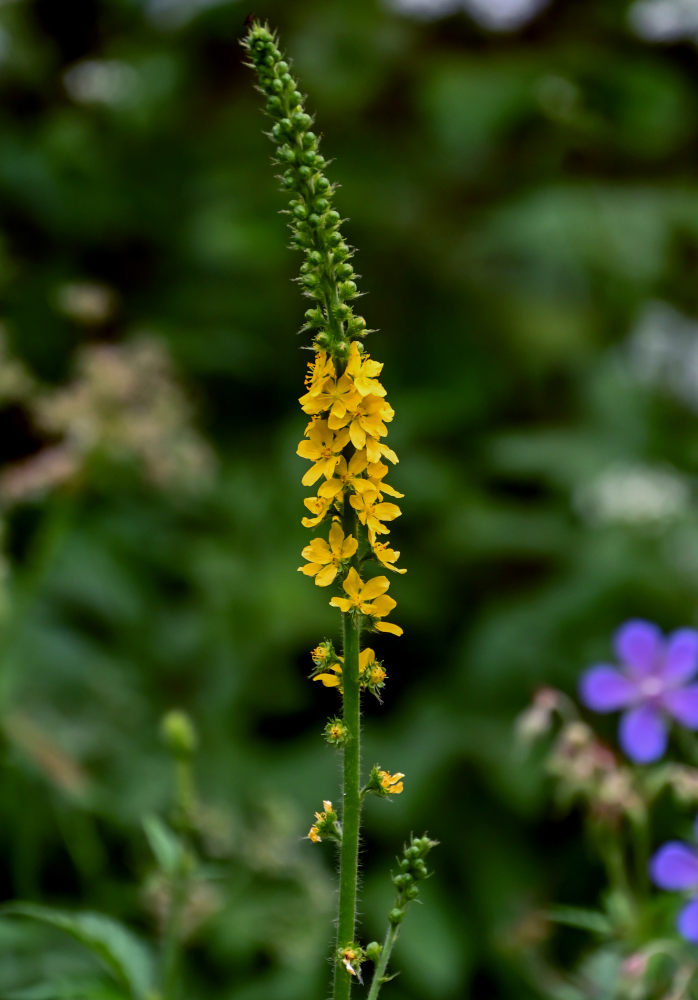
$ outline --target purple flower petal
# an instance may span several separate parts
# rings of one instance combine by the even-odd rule
[[[689,729],[698,729],[698,684],[693,684],[663,694],[661,700],[664,706],[677,722]]]
[[[621,625],[614,635],[614,648],[618,657],[623,665],[627,666],[631,672],[637,676],[643,676],[652,673],[662,649],[662,638],[660,630],[654,624],[641,620],[631,620]]]
[[[620,720],[619,741],[624,751],[631,760],[638,763],[648,763],[659,759],[666,749],[667,737],[666,727],[660,713],[652,705],[642,705],[624,713]]]
[[[657,850],[651,859],[649,868],[650,876],[654,884],[665,890],[698,890],[698,852],[688,845],[677,841],[673,841],[665,844]]]
[[[691,629],[680,629],[670,635],[667,642],[664,666],[661,671],[663,677],[667,680],[673,682],[684,682],[694,677],[698,671],[698,631]]]
[[[677,919],[677,928],[682,937],[692,943],[698,943],[698,899],[693,899],[686,904],[679,913]]]
[[[597,712],[609,712],[626,707],[632,702],[636,695],[636,688],[629,679],[610,666],[602,665],[596,665],[585,671],[580,680],[580,697],[585,706]]]

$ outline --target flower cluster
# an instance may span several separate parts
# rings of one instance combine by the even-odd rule
[[[381,440],[387,435],[387,423],[393,419],[394,411],[385,399],[386,392],[378,379],[383,365],[372,360],[357,340],[347,346],[346,361],[335,360],[325,351],[319,351],[308,365],[307,392],[299,399],[303,411],[311,417],[297,452],[312,464],[301,479],[304,486],[317,486],[316,495],[305,499],[305,505],[312,516],[303,518],[303,525],[312,528],[329,521],[328,537],[314,537],[301,553],[308,562],[300,569],[322,587],[330,585],[339,575],[345,596],[333,596],[330,603],[345,613],[358,613],[369,619],[377,630],[400,635],[403,629],[383,619],[396,607],[394,599],[388,596],[389,579],[382,575],[362,579],[358,571],[368,558],[383,568],[400,573],[405,572],[394,564],[400,556],[382,537],[390,533],[386,524],[401,515],[400,508],[384,496],[399,498],[403,495],[384,481],[389,469],[383,459],[395,464],[398,455]],[[353,522],[355,533],[345,534],[342,524]]]
[[[313,842],[320,842],[323,838],[337,840],[341,840],[341,828],[339,824],[337,814],[333,808],[332,802],[328,800],[323,800],[323,810],[315,812],[315,822],[311,827],[307,836]]]

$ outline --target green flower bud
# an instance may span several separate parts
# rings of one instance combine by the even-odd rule
[[[172,710],[163,717],[161,724],[161,736],[169,752],[178,757],[189,757],[195,752],[197,745],[197,738],[195,729],[188,715],[182,711]]]
[[[382,952],[382,946],[378,941],[373,941],[368,944],[364,950],[365,957],[376,965],[379,960]]]
[[[403,921],[405,913],[404,909],[396,907],[389,912],[388,917],[390,924],[394,926],[399,925]]]
[[[310,116],[303,112],[296,112],[293,116],[292,120],[295,127],[304,130],[308,129],[312,123],[312,120]]]

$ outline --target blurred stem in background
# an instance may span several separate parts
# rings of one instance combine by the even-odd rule
[[[197,736],[191,721],[183,711],[171,710],[163,719],[161,729],[164,742],[172,757],[175,797],[172,825],[178,834],[178,848],[169,872],[169,893],[167,912],[162,939],[162,954],[161,959],[163,1000],[177,1000],[181,995],[181,971],[182,913],[187,902],[195,860],[191,844],[196,796],[193,769],[193,757],[197,747]]]

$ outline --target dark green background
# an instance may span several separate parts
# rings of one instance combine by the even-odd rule
[[[582,846],[578,818],[553,815],[538,759],[525,757],[511,736],[514,717],[544,682],[573,692],[580,668],[608,654],[610,633],[625,618],[639,614],[668,628],[697,623],[698,527],[692,501],[698,464],[696,329],[679,319],[698,315],[697,50],[687,41],[657,46],[632,33],[626,2],[556,0],[517,32],[488,33],[465,14],[416,21],[369,0],[259,3],[256,12],[279,28],[322,137],[366,297],[361,303],[396,416],[389,441],[402,458],[391,480],[406,494],[392,537],[409,572],[392,583],[406,637],[375,639],[390,676],[384,706],[366,705],[366,761],[407,773],[404,796],[367,803],[362,874],[365,939],[381,936],[392,893],[386,872],[404,836],[426,830],[441,841],[423,901],[410,915],[395,957],[402,976],[385,989],[386,1000],[537,997],[527,974],[531,911],[555,901],[589,903],[601,879],[598,867]],[[152,927],[139,888],[151,864],[139,819],[171,801],[168,761],[156,733],[162,712],[175,704],[188,709],[200,729],[199,793],[226,832],[220,910],[191,942],[186,996],[258,1000],[305,1000],[324,995],[334,894],[332,847],[301,840],[322,798],[337,798],[337,763],[319,735],[335,694],[307,681],[309,648],[339,625],[326,596],[298,573],[303,462],[294,453],[305,422],[297,406],[306,358],[296,334],[304,307],[298,291],[260,106],[238,44],[246,8],[225,2],[178,20],[157,19],[137,0],[20,0],[0,6],[0,207],[2,310],[12,347],[41,378],[60,383],[84,340],[124,341],[144,330],[163,338],[197,407],[199,426],[219,455],[218,477],[198,498],[150,490],[134,477],[104,474],[82,493],[23,505],[10,513],[8,545],[21,575],[48,523],[59,526],[5,653],[4,713],[21,712],[89,774],[89,793],[72,797],[8,737],[0,793],[3,895],[107,911],[147,934]],[[81,962],[72,944],[7,921],[1,931],[0,993]],[[686,498],[661,518],[626,514],[643,495],[636,482],[614,515],[589,516],[599,482],[630,467],[679,479]],[[111,286],[120,304],[110,322],[87,331],[55,307],[63,283],[88,280]],[[86,59],[126,64],[128,86],[112,103],[71,98],[65,72]],[[652,318],[679,355],[644,378],[634,330]],[[17,459],[40,445],[36,433],[15,410],[0,413],[4,458]],[[575,935],[551,946],[555,960],[571,962],[584,942]]]

